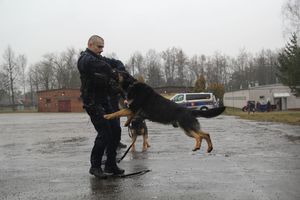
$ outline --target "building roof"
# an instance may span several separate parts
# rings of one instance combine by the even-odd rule
[[[286,92],[282,92],[284,93],[275,93],[272,95],[276,98],[283,97],[289,97],[290,95],[290,93]]]

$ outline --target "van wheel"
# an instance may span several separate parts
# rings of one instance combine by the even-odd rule
[[[199,110],[203,111],[207,111],[209,109],[207,107],[203,107]]]

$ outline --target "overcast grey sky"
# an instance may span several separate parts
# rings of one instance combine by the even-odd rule
[[[170,47],[180,47],[189,56],[205,54],[210,55],[217,51],[232,56],[236,56],[240,49],[244,48],[254,54],[264,48],[274,50],[282,47],[286,44],[282,32],[281,6],[285,0],[0,0],[0,63],[5,49],[10,45],[16,54],[26,54],[29,65],[39,61],[44,54],[52,52],[61,52],[70,47],[77,49],[85,49],[88,37],[96,33],[105,39],[104,53],[116,53],[119,59],[125,62],[136,50],[145,54],[147,50],[152,49],[159,51],[165,50]]]

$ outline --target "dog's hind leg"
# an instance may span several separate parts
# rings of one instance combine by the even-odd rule
[[[150,146],[150,144],[148,142],[148,129],[145,123],[145,129],[144,127],[146,141],[147,148],[151,147]]]
[[[195,146],[193,150],[193,151],[197,151],[198,150],[201,148],[201,145],[203,137],[200,136],[200,135],[193,131],[190,131],[189,134],[186,134],[194,138],[196,143],[195,142]]]
[[[133,129],[132,134],[132,145],[131,152],[135,152],[136,151],[135,147],[135,143],[137,138],[137,135],[135,131]]]
[[[148,136],[146,132],[145,133],[145,129],[142,134],[143,136],[143,151],[144,151],[148,150],[146,149],[150,147],[150,146],[148,142]]]
[[[207,152],[210,153],[213,149],[213,147],[209,133],[207,133],[201,130],[200,129],[197,133],[199,136],[205,139],[208,145]]]
[[[148,138],[146,138],[146,142],[147,148],[151,147],[151,146],[148,141]]]

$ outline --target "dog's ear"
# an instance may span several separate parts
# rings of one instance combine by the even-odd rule
[[[119,71],[119,82],[123,90],[128,91],[129,86],[136,82],[137,80],[127,72],[125,71]]]

